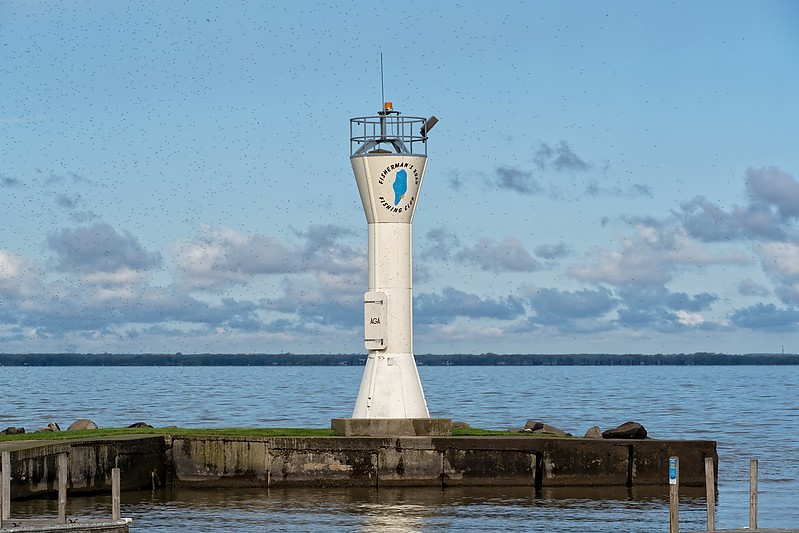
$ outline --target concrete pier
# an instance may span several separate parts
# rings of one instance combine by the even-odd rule
[[[673,455],[681,456],[681,485],[686,486],[705,486],[704,458],[711,457],[717,470],[716,444],[711,441],[610,440],[521,437],[414,437],[381,438],[371,437],[255,438],[194,437],[174,437],[172,444],[172,482],[177,486],[443,486],[507,486],[518,485],[542,487],[577,486],[664,486],[668,484],[668,458]]]
[[[718,460],[715,441],[614,440],[607,439],[547,438],[526,436],[453,437],[249,437],[168,435],[164,436],[132,436],[60,441],[16,441],[0,443],[0,451],[11,451],[12,498],[52,495],[57,491],[56,458],[61,452],[69,455],[70,493],[104,492],[110,490],[112,468],[118,463],[122,471],[122,490],[166,486],[199,488],[333,486],[372,487],[411,486],[529,486],[533,487],[624,486],[668,486],[668,457],[680,456],[680,485],[685,486],[705,486],[704,460],[710,456],[717,472]]]
[[[165,440],[163,436],[119,436],[113,437],[56,441],[48,440],[44,441],[28,440],[4,442],[0,443],[0,451],[9,451],[11,456],[11,489],[12,499],[44,495],[54,495],[58,492],[57,464],[58,456],[64,453],[68,455],[68,486],[70,494],[110,492],[112,470],[116,465],[122,470],[121,490],[130,490],[151,486],[153,478],[163,479],[166,475],[165,464]]]
[[[128,533],[131,519],[127,518],[123,518],[119,520],[76,520],[66,524],[57,524],[55,520],[37,519],[8,519],[0,529],[1,533],[45,533],[58,532],[81,533]]]

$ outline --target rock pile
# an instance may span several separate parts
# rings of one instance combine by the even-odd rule
[[[56,422],[52,422],[42,427],[36,430],[35,429],[35,433],[48,432],[60,432],[61,430],[59,426]]]
[[[68,427],[67,431],[75,431],[99,429],[98,425],[90,419],[78,419]],[[58,432],[62,431],[57,422],[50,422],[50,423],[34,431],[34,433],[54,432]],[[10,426],[0,432],[0,435],[7,435],[26,434],[25,427],[18,427]],[[154,428],[150,424],[140,421],[127,426],[129,428]],[[468,424],[461,422],[462,427],[469,427]]]
[[[599,426],[593,426],[586,431],[583,438],[598,439],[647,439],[647,430],[639,423],[630,421],[603,432]],[[536,420],[529,419],[523,428],[512,429],[508,430],[512,432],[529,433],[539,435],[552,435],[562,437],[572,437],[573,435],[558,428]]]

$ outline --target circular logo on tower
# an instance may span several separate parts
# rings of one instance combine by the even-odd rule
[[[415,197],[419,187],[420,173],[413,163],[403,161],[390,164],[380,173],[378,181],[381,193],[378,198],[381,206],[388,211],[394,213],[399,213],[411,210],[415,203]]]

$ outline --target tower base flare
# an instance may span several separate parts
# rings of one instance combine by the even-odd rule
[[[370,352],[367,358],[361,383],[352,416],[355,419],[363,418],[390,419],[417,419],[430,418],[413,354],[409,353]]]

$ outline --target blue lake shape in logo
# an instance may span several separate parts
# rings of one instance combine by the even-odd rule
[[[404,169],[397,171],[392,187],[394,191],[395,195],[394,204],[396,206],[404,196],[407,191],[407,173]]]

